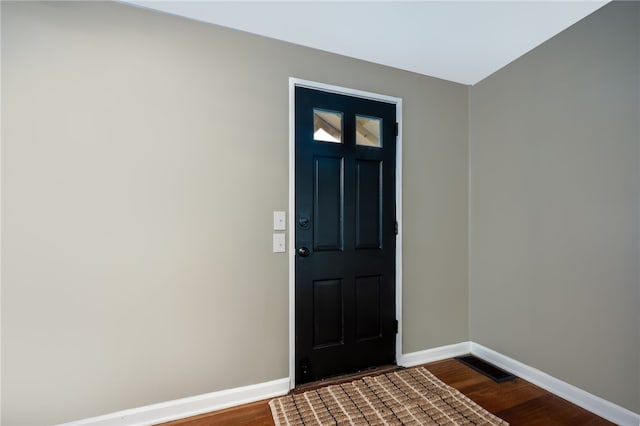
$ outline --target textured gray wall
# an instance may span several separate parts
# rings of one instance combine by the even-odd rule
[[[473,340],[631,410],[640,412],[640,315],[639,232],[640,149],[639,134],[639,2],[612,3],[470,89],[470,335]]]
[[[465,86],[114,3],[90,2],[2,3],[2,391],[3,425],[31,425],[61,422],[288,376],[288,267],[286,255],[271,253],[272,211],[288,207],[288,78],[292,76],[404,98],[404,353],[468,340],[467,267],[467,195],[468,191],[467,120],[468,90]]]

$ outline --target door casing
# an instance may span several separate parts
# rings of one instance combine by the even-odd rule
[[[321,91],[396,104],[396,121],[398,125],[398,135],[396,139],[396,216],[398,224],[398,233],[396,237],[396,264],[395,271],[396,317],[398,321],[398,332],[396,336],[396,360],[400,361],[402,352],[402,231],[403,227],[402,212],[402,99],[384,95],[290,77],[289,82],[289,204],[288,208],[289,214],[288,226],[289,232],[288,246],[289,270],[289,388],[293,389],[295,385],[295,249],[295,134],[295,87],[304,87]]]

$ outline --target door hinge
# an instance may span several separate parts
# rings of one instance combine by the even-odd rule
[[[395,220],[394,223],[394,234],[397,235],[398,235],[399,231],[399,226],[397,220]]]
[[[399,123],[396,122],[394,128],[395,136],[397,137],[399,134]]]
[[[398,329],[399,325],[398,320],[394,320],[393,326],[393,330],[394,334],[398,334]]]

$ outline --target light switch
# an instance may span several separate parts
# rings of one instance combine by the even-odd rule
[[[284,211],[274,211],[273,214],[273,223],[274,221],[273,228],[275,230],[286,230],[286,212]]]
[[[274,233],[273,236],[273,252],[276,253],[283,253],[286,251],[285,238],[286,233]]]

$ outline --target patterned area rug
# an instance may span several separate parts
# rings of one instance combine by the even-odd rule
[[[507,423],[482,408],[455,389],[445,384],[423,367],[416,367],[373,377],[368,377],[348,383],[329,386],[298,394],[292,394],[275,399],[269,403],[276,426],[295,425],[478,425],[494,425],[507,426]]]

